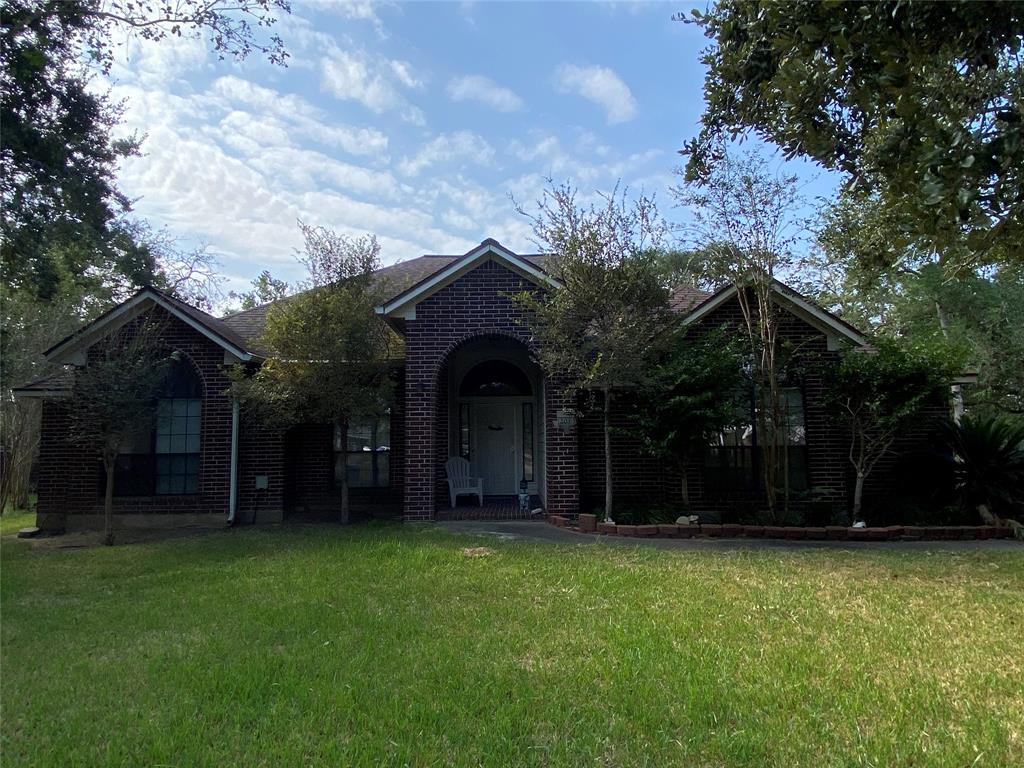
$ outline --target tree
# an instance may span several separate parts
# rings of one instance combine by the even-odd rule
[[[744,352],[728,329],[720,328],[701,334],[688,326],[664,335],[659,341],[653,354],[650,372],[636,394],[634,409],[635,425],[631,431],[639,437],[646,451],[654,456],[675,462],[681,474],[681,495],[684,508],[690,508],[687,470],[695,454],[707,446],[712,436],[747,419],[748,401],[745,389],[746,378],[743,374]]]
[[[0,256],[5,277],[12,287],[29,290],[44,300],[55,296],[63,279],[89,276],[92,266],[116,264],[123,247],[124,232],[117,220],[130,209],[130,202],[115,186],[116,163],[139,150],[137,137],[114,140],[111,133],[120,118],[120,106],[90,87],[90,61],[106,71],[113,59],[115,30],[123,30],[150,40],[203,32],[217,54],[241,57],[256,49],[276,63],[284,63],[285,54],[280,39],[260,40],[254,28],[274,24],[275,12],[289,9],[284,0],[30,0],[9,0],[4,8],[0,38],[0,125],[0,159],[4,168],[0,189],[3,214],[0,229]]]
[[[309,275],[302,292],[272,307],[268,313],[266,327],[261,340],[272,356],[252,376],[236,370],[234,393],[268,423],[283,427],[303,423],[332,423],[339,427],[343,446],[347,441],[348,426],[357,419],[378,415],[388,407],[393,387],[393,371],[400,341],[374,312],[383,299],[383,287],[374,274],[379,265],[379,244],[374,236],[351,237],[299,222],[305,243],[302,259]],[[341,473],[340,520],[346,523],[350,517],[347,476]]]
[[[113,500],[116,462],[119,455],[139,432],[152,429],[157,413],[157,394],[166,374],[167,365],[178,356],[177,352],[167,353],[161,343],[163,322],[149,315],[143,315],[140,319],[107,336],[92,347],[87,364],[75,372],[69,411],[70,419],[69,440],[99,452],[105,472],[104,521],[104,542],[109,545],[114,541],[112,529]]]
[[[252,290],[244,292],[232,292],[228,295],[233,302],[238,302],[239,311],[247,310],[279,300],[288,296],[291,292],[291,288],[286,281],[274,278],[268,270],[263,270],[259,275],[251,281]]]
[[[957,362],[948,350],[918,346],[876,337],[872,349],[849,349],[844,351],[839,362],[826,370],[825,399],[837,422],[849,432],[848,458],[855,474],[852,521],[861,520],[864,483],[880,459],[889,453],[897,436],[920,419],[922,407],[940,397],[957,371]]]
[[[959,423],[949,422],[944,424],[943,437],[947,448],[955,487],[964,506],[975,509],[985,523],[1011,527],[1018,538],[1024,538],[1024,525],[1018,521],[1003,519],[1001,515],[1024,517],[1024,443],[1024,422],[1011,420],[1006,417],[982,417],[968,416]]]
[[[952,278],[947,267],[952,253],[937,255],[910,248],[896,249],[889,235],[894,227],[903,225],[865,199],[856,201],[848,197],[829,209],[816,236],[820,249],[812,260],[812,272],[825,286],[810,291],[823,303],[859,328],[890,337],[906,336],[923,342],[935,337],[966,350],[965,365],[979,373],[979,385],[964,388],[954,385],[954,403],[958,414],[973,407],[1024,414],[1024,330],[1020,307],[1024,305],[1024,268],[1008,266],[995,267],[965,266]],[[953,259],[967,264],[966,255]]]
[[[706,14],[694,10],[692,19],[712,42],[701,55],[708,68],[704,83],[705,107],[700,134],[685,146],[690,180],[706,179],[724,140],[752,131],[783,148],[789,157],[804,156],[845,175],[851,192],[867,196],[901,226],[892,228],[892,241],[897,250],[911,245],[930,253],[945,253],[952,245],[969,263],[1020,260],[1024,241],[1024,76],[1019,65],[1024,37],[1024,8],[1020,3],[912,2],[781,3],[744,0],[718,0]]]
[[[642,196],[633,201],[617,189],[589,207],[578,203],[576,190],[567,185],[550,185],[539,202],[536,214],[522,213],[530,218],[538,244],[552,253],[555,261],[551,270],[562,283],[559,289],[542,292],[524,292],[514,297],[524,310],[540,367],[570,389],[602,392],[605,466],[605,518],[611,522],[614,513],[611,411],[615,390],[638,385],[642,380],[656,335],[666,325],[668,293],[658,269],[657,254],[666,231],[653,200]]]
[[[757,426],[760,439],[762,478],[770,518],[774,519],[779,495],[778,480],[783,480],[782,496],[785,506],[789,501],[788,473],[782,471],[786,453],[784,437],[787,415],[780,397],[780,386],[792,351],[780,337],[782,312],[776,300],[777,279],[792,272],[809,230],[806,222],[795,213],[802,205],[795,177],[775,174],[764,156],[755,153],[735,154],[723,153],[701,183],[685,182],[672,193],[689,210],[692,220],[688,233],[695,249],[702,257],[708,281],[735,285],[752,364]]]

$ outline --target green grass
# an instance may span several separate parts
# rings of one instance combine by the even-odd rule
[[[28,527],[35,526],[36,520],[36,515],[34,511],[22,509],[7,509],[0,517],[0,535],[12,534],[16,534],[20,529]]]
[[[572,766],[1007,766],[1024,764],[1024,677],[1020,644],[1024,626],[1024,554],[1013,552],[934,553],[810,551],[704,552],[508,543],[456,537],[430,527],[378,526],[244,529],[164,542],[85,550],[36,550],[8,536],[2,541],[2,751],[4,765],[297,766],[405,765]],[[493,554],[469,557],[463,548],[484,544]]]

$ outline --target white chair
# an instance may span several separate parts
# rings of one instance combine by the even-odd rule
[[[478,477],[469,477],[470,465],[468,461],[461,457],[452,457],[446,462],[445,466],[450,495],[451,507],[455,508],[457,495],[477,495],[480,506],[483,506],[483,479]]]

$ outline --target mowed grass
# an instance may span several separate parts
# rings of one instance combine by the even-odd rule
[[[667,551],[603,546],[570,547],[456,537],[429,526],[368,525],[239,529],[183,539],[110,548],[40,551],[8,536],[2,543],[2,749],[3,765],[102,766],[443,766],[1024,766],[1024,673],[1021,656],[1024,615],[1024,554],[1015,552]]]

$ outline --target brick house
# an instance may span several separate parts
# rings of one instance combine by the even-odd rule
[[[593,509],[602,499],[604,466],[599,403],[586,402],[540,370],[530,355],[530,335],[510,294],[527,288],[558,289],[558,282],[546,269],[547,255],[518,255],[489,239],[462,256],[426,255],[379,270],[388,299],[376,310],[406,341],[394,405],[376,418],[350,427],[347,444],[341,445],[331,424],[305,424],[283,432],[265,428],[239,409],[228,393],[227,368],[240,363],[257,364],[266,357],[259,344],[268,305],[219,319],[149,287],[47,351],[46,358],[66,370],[15,390],[18,396],[42,398],[42,437],[38,479],[39,526],[47,529],[99,526],[102,512],[102,476],[97,458],[68,442],[66,399],[76,366],[87,364],[89,348],[111,331],[147,311],[166,316],[167,344],[182,353],[159,402],[164,418],[121,457],[115,482],[115,512],[122,525],[211,524],[279,521],[290,513],[330,510],[337,502],[336,482],[343,471],[350,482],[353,510],[422,521],[451,515],[519,515],[513,500],[524,484],[533,504],[550,513],[572,514]],[[845,508],[850,489],[845,437],[831,424],[822,402],[822,377],[812,371],[784,389],[793,424],[788,452],[794,489],[813,489],[816,500]],[[755,437],[753,427],[725,434],[687,471],[694,509],[729,516],[758,504]],[[784,335],[808,353],[827,360],[845,344],[864,345],[860,332],[779,283],[776,301],[786,310]],[[612,444],[616,494],[623,503],[673,501],[679,494],[678,472],[641,453],[633,440],[617,433]],[[711,294],[684,287],[672,295],[672,308],[681,322],[707,327],[739,323],[739,310],[733,287]],[[444,464],[452,456],[464,456],[484,484],[484,510],[468,497],[450,509]],[[904,448],[923,437],[929,421],[923,416],[919,433],[904,435]],[[884,490],[887,474],[883,466],[869,492]]]

